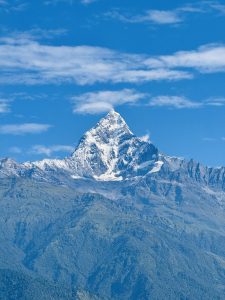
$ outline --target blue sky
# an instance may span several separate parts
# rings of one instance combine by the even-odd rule
[[[96,123],[109,110],[113,107],[125,118],[132,131],[139,136],[148,135],[161,151],[170,155],[191,158],[208,165],[225,165],[225,34],[225,3],[221,1],[176,1],[92,0],[45,0],[41,1],[11,0],[0,0],[0,157],[12,157],[19,161],[38,160],[47,157],[63,157],[69,154],[76,145],[83,133]]]

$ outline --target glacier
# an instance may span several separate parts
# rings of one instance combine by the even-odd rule
[[[225,167],[214,168],[205,166],[193,160],[168,156],[160,151],[152,142],[134,135],[120,114],[112,110],[83,136],[71,156],[61,159],[45,159],[41,161],[18,163],[9,158],[0,160],[0,227],[0,276],[4,279],[0,288],[0,299],[78,299],[224,299],[225,291]],[[14,296],[10,288],[13,284],[4,278],[13,278],[15,283]],[[38,297],[38,291],[41,287],[44,292]]]

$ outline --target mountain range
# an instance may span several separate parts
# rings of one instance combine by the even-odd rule
[[[225,299],[225,167],[215,168],[204,166],[193,160],[167,156],[148,140],[134,135],[122,117],[116,111],[110,111],[96,126],[84,134],[71,156],[64,159],[45,159],[41,161],[18,163],[8,158],[0,160],[0,227],[0,275],[1,279],[0,299],[133,299]]]

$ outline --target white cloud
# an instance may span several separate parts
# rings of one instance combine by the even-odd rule
[[[72,153],[74,151],[74,147],[67,145],[54,145],[50,146],[40,145],[35,145],[31,148],[30,153],[38,155],[43,155],[50,156],[55,153],[61,152],[65,152]]]
[[[223,98],[212,98],[204,100],[198,101],[194,101],[187,98],[183,96],[179,96],[162,95],[154,97],[149,101],[148,106],[157,107],[166,107],[180,109],[199,108],[203,108],[209,106],[213,106],[218,107],[225,106],[225,99]]]
[[[123,82],[136,83],[150,81],[154,81],[169,80],[167,81],[186,79],[190,79],[194,76],[189,72],[168,69],[164,68],[158,68],[150,69],[150,68],[146,70],[124,70],[123,72],[115,74],[114,78],[114,82],[117,83]]]
[[[199,13],[203,14],[210,13],[214,13],[215,11],[219,12],[223,14],[225,13],[225,5],[220,3],[216,1],[197,1],[192,4],[186,4],[182,6],[175,8],[171,10],[147,10],[141,14],[137,15],[125,14],[122,13],[118,10],[111,11],[105,14],[106,17],[117,19],[123,22],[130,23],[147,23],[159,25],[175,25],[184,22],[187,16],[191,14],[195,14]]]
[[[209,6],[213,9],[218,11],[219,12],[223,14],[225,14],[225,5],[218,2],[208,2]]]
[[[22,149],[16,146],[12,147],[9,149],[9,152],[16,154],[20,154],[24,151]]]
[[[26,123],[22,124],[13,124],[1,125],[0,128],[0,134],[23,135],[26,134],[35,134],[45,132],[52,126],[48,124],[27,123]]]
[[[81,3],[84,4],[90,4],[97,1],[98,0],[81,0]]]
[[[141,22],[150,22],[158,24],[173,24],[180,23],[182,20],[181,15],[180,17],[177,11],[173,11],[155,10],[148,10],[145,15],[139,16],[137,16],[130,20],[133,20],[133,22],[143,23]]]
[[[15,39],[8,37],[0,39],[0,84],[12,84],[16,83],[25,84],[35,84],[58,83],[66,82],[71,83],[75,83],[81,85],[93,84],[99,82],[110,82],[115,83],[128,82],[137,83],[146,81],[161,80],[175,80],[191,78],[192,76],[189,72],[182,70],[174,70],[166,68],[152,68],[146,63],[147,55],[140,55],[121,53],[106,48],[83,46],[51,46],[43,45],[38,42],[32,41],[28,39]]]
[[[49,39],[53,39],[55,37],[63,36],[67,34],[68,31],[67,30],[63,28],[51,29],[46,29],[38,27],[34,27],[30,29],[25,31],[17,31],[17,30],[9,32],[5,31],[7,32],[7,38],[5,38],[5,41],[10,43],[10,41],[14,41],[15,40],[20,41],[24,41],[26,44],[26,41],[33,40]],[[4,41],[4,37],[0,40]]]
[[[0,99],[0,114],[3,113],[8,113],[10,110],[9,101],[3,100],[5,99]]]
[[[60,2],[69,3],[67,4],[73,5],[71,4],[78,2],[76,3],[80,2],[80,3],[85,5],[90,4],[99,0],[47,0],[43,3],[46,5],[49,5],[54,4],[54,5]]]
[[[132,89],[125,89],[118,91],[103,91],[86,93],[78,96],[73,97],[74,105],[74,113],[94,114],[101,113],[109,111],[115,107],[125,104],[133,104],[140,100],[146,98],[146,94],[140,93]]]
[[[142,105],[146,105],[146,101],[150,98],[149,94],[139,92],[133,89],[125,89],[117,91],[103,91],[86,93],[76,96],[72,98],[74,104],[73,113],[96,114],[100,113],[107,112],[116,107],[125,104],[131,105],[142,101]],[[209,106],[213,106],[218,107],[225,106],[225,98],[212,98],[204,100],[198,101],[194,101],[187,98],[183,96],[171,95],[160,95],[151,98],[147,105],[151,107],[164,107],[178,109],[192,109],[203,108]]]
[[[139,137],[140,140],[144,142],[150,142],[150,134],[146,133],[148,134],[142,135],[144,136]]]
[[[53,46],[43,45],[39,43],[25,38],[17,39],[10,37],[0,39],[0,84],[44,84],[74,83],[80,85],[89,85],[97,83],[138,83],[151,81],[191,79],[194,75],[194,70],[204,73],[213,72],[225,72],[225,45],[220,45],[216,44],[203,46],[193,51],[180,51],[171,55],[155,56],[128,54],[115,51],[106,48],[86,46]]]
[[[123,22],[130,23],[150,23],[162,25],[169,24],[176,24],[182,22],[182,19],[178,11],[174,10],[169,11],[163,10],[147,10],[144,14],[140,15],[132,15],[134,16],[129,15],[125,15],[121,14],[118,10],[114,10],[109,12],[104,15],[107,17],[117,19]]]
[[[210,45],[201,46],[201,47],[194,51],[179,51],[172,55],[162,56],[157,57],[146,60],[146,64],[152,67],[159,68],[184,68],[188,69],[192,68],[197,70],[203,73],[212,72],[218,72],[225,71],[225,45],[221,44],[214,44]]]
[[[16,11],[19,12],[23,10],[28,6],[28,2],[15,0],[0,0],[0,10],[2,10],[7,13],[12,11]]]
[[[218,107],[225,106],[225,98],[211,98],[207,100],[206,103],[206,104],[210,106],[214,106]]]
[[[167,107],[179,109],[190,108],[198,108],[202,106],[202,103],[200,102],[194,102],[184,97],[178,96],[158,96],[153,98],[152,98],[149,103],[149,106],[156,107]]]

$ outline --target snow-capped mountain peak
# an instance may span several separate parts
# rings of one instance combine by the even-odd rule
[[[85,139],[87,143],[91,143],[97,140],[101,140],[101,142],[107,143],[108,140],[112,139],[116,139],[122,136],[133,136],[133,134],[130,130],[124,119],[121,116],[121,115],[113,110],[111,110],[108,114],[99,121],[95,127],[86,132],[81,140],[81,144]]]
[[[109,112],[106,116],[99,121],[96,126],[89,131],[85,133],[78,146],[72,155],[71,159],[74,163],[76,170],[80,176],[89,176],[99,180],[120,180],[124,178],[125,174],[136,172],[138,171],[139,160],[142,164],[140,156],[144,153],[149,152],[146,156],[148,160],[152,161],[152,155],[157,153],[157,149],[153,145],[148,142],[145,142],[135,136],[130,130],[128,126],[120,114],[119,114],[113,110]]]
[[[108,131],[108,133],[114,134],[118,136],[120,134],[128,134],[133,135],[125,121],[120,114],[115,111],[116,110],[111,110],[108,114],[99,121],[93,130],[97,130],[95,131],[101,130]]]
[[[84,134],[75,150],[70,157],[63,159],[45,159],[41,161],[24,163],[24,164],[9,163],[7,169],[7,173],[11,173],[20,176],[20,174],[31,174],[36,177],[40,175],[47,174],[43,177],[49,177],[64,178],[69,177],[74,179],[81,178],[90,178],[103,181],[122,180],[146,174],[150,172],[155,172],[160,169],[162,163],[159,162],[159,156],[157,148],[150,142],[137,137],[132,133],[125,121],[120,114],[112,110],[104,117],[91,129]],[[2,161],[3,167],[6,163]]]

